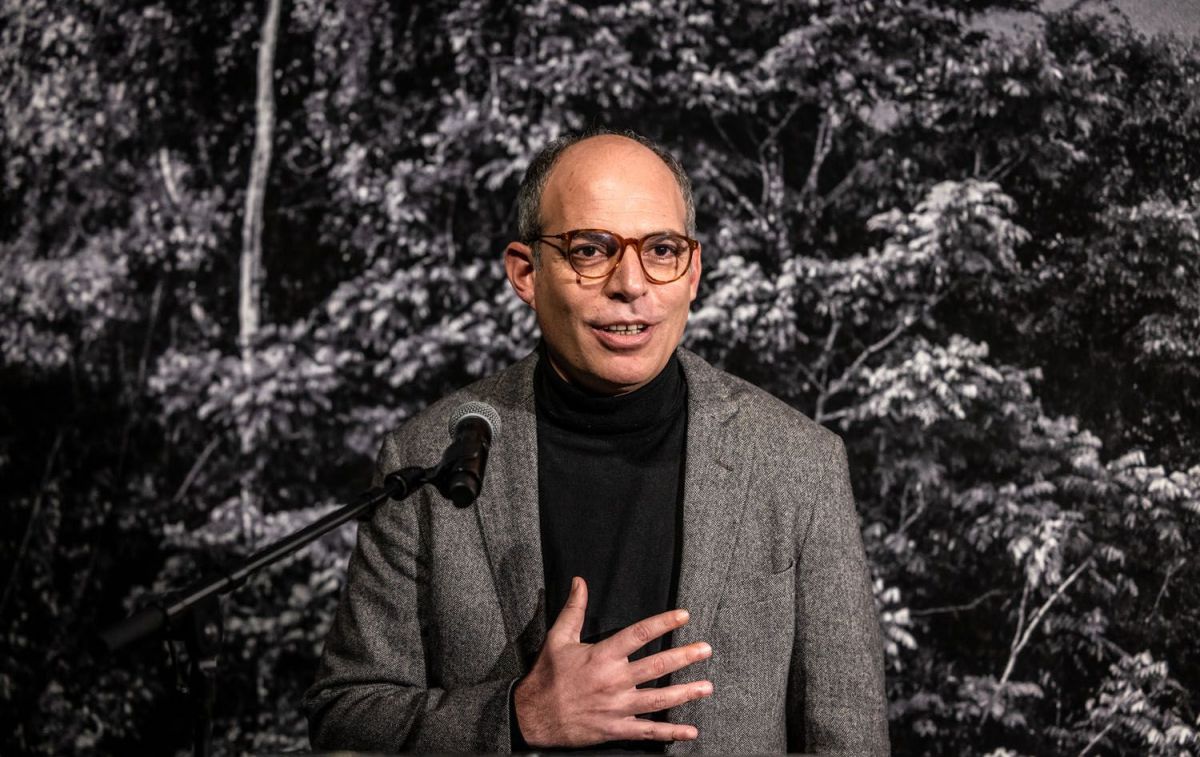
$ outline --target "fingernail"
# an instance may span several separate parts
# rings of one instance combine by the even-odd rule
[[[685,730],[685,738],[689,740],[695,740],[698,736],[698,730],[693,727]]]
[[[579,577],[572,577],[571,588],[572,593],[578,589]]]
[[[712,683],[707,681],[703,681],[698,684],[697,689],[702,696],[711,696],[714,690]]]
[[[712,650],[711,646],[707,643],[702,643],[699,649],[699,653],[702,658],[706,658],[712,655]]]
[[[675,616],[677,621],[682,623],[688,621],[690,614],[686,609],[681,609],[676,611]]]

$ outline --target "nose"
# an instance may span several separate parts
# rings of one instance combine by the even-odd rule
[[[643,295],[646,291],[648,285],[643,268],[640,262],[635,242],[631,241],[625,245],[620,254],[616,266],[605,282],[604,291],[607,296],[623,301],[632,301]]]

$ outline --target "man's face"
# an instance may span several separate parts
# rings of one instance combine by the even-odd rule
[[[632,245],[627,247],[617,268],[605,279],[580,278],[553,245],[563,246],[560,240],[540,244],[541,266],[534,268],[527,245],[513,242],[506,253],[506,265],[513,288],[535,311],[552,364],[564,379],[596,393],[617,394],[636,390],[659,374],[681,340],[700,279],[700,249],[695,250],[689,271],[674,283],[658,284],[648,281]],[[567,149],[552,168],[542,197],[542,229],[550,235],[589,227],[608,230],[625,237],[642,237],[653,232],[670,231],[685,234],[685,206],[679,187],[669,168],[651,151],[632,140],[612,135],[587,139]],[[605,327],[634,324],[645,326],[640,334],[615,334]]]

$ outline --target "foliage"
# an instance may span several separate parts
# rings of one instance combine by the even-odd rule
[[[537,337],[531,313],[506,289],[499,254],[512,232],[515,188],[532,152],[562,131],[596,123],[639,129],[677,152],[696,183],[705,277],[686,343],[839,431],[847,442],[887,648],[893,743],[898,754],[1198,753],[1200,549],[1200,226],[1200,59],[1194,42],[1144,38],[1107,14],[1030,12],[1021,35],[989,32],[988,13],[1036,9],[1028,0],[811,0],[780,2],[713,0],[340,2],[287,2],[277,55],[275,154],[266,200],[264,326],[247,362],[236,347],[238,238],[253,135],[255,53],[262,4],[243,0],[9,0],[0,7],[4,185],[0,195],[0,490],[3,494],[0,690],[3,753],[167,752],[188,746],[172,673],[153,644],[109,660],[92,652],[90,634],[147,598],[307,524],[366,484],[381,435],[436,397],[525,355]],[[232,595],[218,716],[221,752],[281,750],[307,744],[298,708],[335,605],[354,531],[346,528]],[[240,454],[240,427],[253,429],[254,454]],[[257,496],[249,508],[237,496],[247,480]]]

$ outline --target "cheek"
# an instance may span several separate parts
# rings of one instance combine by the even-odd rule
[[[690,290],[685,288],[674,297],[669,307],[671,314],[671,319],[681,327],[685,324],[689,316],[691,302],[693,301]]]
[[[534,290],[534,296],[539,317],[546,317],[552,315],[561,309],[562,305],[557,290],[543,279],[539,279]]]
[[[571,329],[574,323],[579,320],[576,314],[578,307],[558,287],[543,285],[536,290],[537,313],[539,322],[544,332],[549,331],[556,333],[562,333]]]

